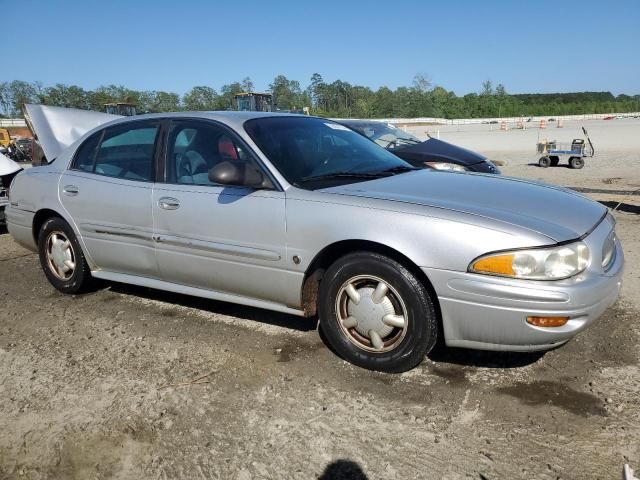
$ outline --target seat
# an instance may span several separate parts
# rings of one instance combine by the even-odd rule
[[[207,130],[201,129],[196,133],[182,155],[177,159],[178,163],[177,173],[178,183],[195,184],[208,184],[208,171],[220,161],[217,151],[217,139],[208,134]]]
[[[238,160],[238,153],[236,149],[235,145],[229,137],[225,135],[221,135],[218,140],[218,153],[223,161],[230,160]]]
[[[181,155],[180,162],[178,169],[178,183],[184,183],[191,184],[195,183],[193,176],[195,175],[208,172],[208,164],[201,154],[195,150],[190,150]]]

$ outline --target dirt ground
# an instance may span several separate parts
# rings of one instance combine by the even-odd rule
[[[500,167],[503,173],[507,175],[532,179],[572,187],[584,187],[614,190],[640,191],[640,118],[606,120],[565,120],[562,128],[557,128],[555,122],[549,122],[546,129],[539,129],[537,122],[525,123],[526,129],[522,130],[511,128],[506,131],[501,131],[499,125],[476,124],[468,125],[442,125],[426,127],[410,127],[406,130],[426,139],[428,134],[446,141],[478,152],[492,159],[501,161],[504,165]],[[594,145],[595,153],[594,158],[586,158],[584,169],[576,170],[568,168],[568,160],[562,157],[560,165],[555,168],[538,168],[537,163],[541,155],[535,152],[537,143],[543,140],[562,142],[570,142],[575,138],[583,138],[582,126],[586,128]]]
[[[299,479],[328,478],[411,479],[415,478],[480,479],[619,479],[624,462],[640,470],[640,234],[640,215],[615,213],[627,260],[622,299],[595,324],[565,346],[542,355],[501,354],[463,350],[439,350],[415,370],[401,375],[375,374],[346,364],[324,346],[313,322],[277,313],[116,284],[105,284],[92,294],[65,296],[52,289],[41,272],[37,256],[17,246],[6,232],[0,236],[0,479],[172,479]]]
[[[340,360],[323,345],[313,323],[291,316],[116,284],[106,284],[92,294],[65,297],[50,287],[40,269],[37,256],[17,246],[7,234],[0,235],[0,467],[0,478],[130,479],[209,478],[255,479],[260,478],[311,478],[357,467],[337,460],[350,460],[370,479],[440,478],[535,478],[548,479],[619,478],[624,462],[640,468],[640,349],[639,304],[640,216],[629,213],[617,213],[618,229],[628,259],[622,298],[600,321],[567,345],[543,355],[507,355],[460,350],[443,350],[431,355],[419,368],[398,376],[363,371]],[[363,478],[328,474],[323,478]]]

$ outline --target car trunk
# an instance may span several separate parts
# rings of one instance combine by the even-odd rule
[[[34,138],[34,163],[38,165],[52,161],[62,152],[86,133],[103,124],[122,117],[121,116],[85,110],[39,105],[26,104],[24,109],[26,122]]]

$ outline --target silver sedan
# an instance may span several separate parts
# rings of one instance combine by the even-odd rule
[[[568,190],[518,179],[479,174],[419,170],[347,128],[327,119],[292,115],[243,112],[200,112],[148,115],[126,118],[48,107],[28,106],[29,121],[51,163],[19,173],[12,184],[7,219],[10,232],[21,245],[38,252],[45,275],[60,292],[76,293],[90,288],[92,277],[248,305],[313,318],[317,316],[327,342],[340,356],[361,367],[392,372],[404,371],[418,365],[441,337],[448,346],[515,351],[545,350],[563,344],[594,321],[618,298],[624,259],[611,216],[603,206]]]

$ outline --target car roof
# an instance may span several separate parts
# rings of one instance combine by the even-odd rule
[[[387,123],[383,121],[377,120],[355,119],[332,119],[335,121],[347,125],[356,125],[360,126],[371,125],[371,124],[376,125],[386,125]]]
[[[315,118],[307,115],[279,112],[230,111],[181,111],[179,112],[170,112],[146,114],[120,118],[109,123],[108,125],[112,125],[137,120],[164,118],[199,118],[216,120],[229,125],[239,128],[246,121],[258,118],[279,117],[292,117]]]

